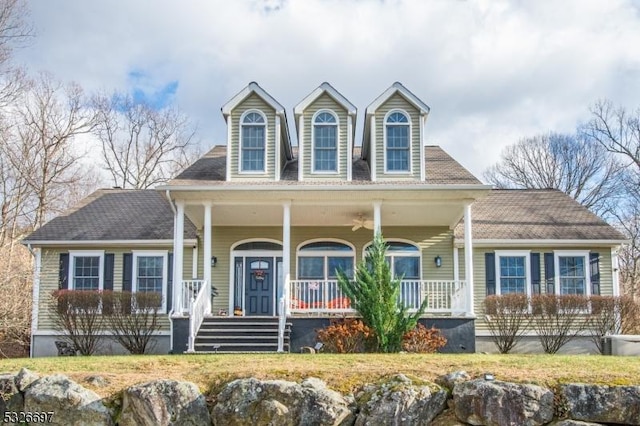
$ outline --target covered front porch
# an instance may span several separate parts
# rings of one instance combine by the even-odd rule
[[[274,201],[272,196],[262,200],[258,193],[253,201],[214,198],[202,202],[202,193],[185,193],[175,201],[176,242],[174,246],[174,292],[172,318],[189,318],[190,350],[205,317],[272,317],[280,319],[281,330],[289,317],[327,317],[356,314],[338,285],[335,272],[337,268],[352,272],[365,253],[375,234],[381,231],[391,246],[388,258],[395,276],[402,277],[400,302],[412,310],[416,309],[427,299],[427,316],[473,317],[473,260],[471,246],[471,199],[477,194],[469,194],[464,191],[444,191],[435,193],[390,191],[380,200],[371,200],[367,191],[353,192],[297,194],[297,198]],[[186,216],[200,229],[197,247],[184,247],[179,239]],[[462,254],[453,244],[452,229],[462,218],[465,224],[465,248]],[[212,297],[212,285],[219,295]]]

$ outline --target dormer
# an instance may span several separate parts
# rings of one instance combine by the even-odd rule
[[[278,181],[285,166],[293,158],[285,111],[284,107],[256,83],[252,82],[222,107],[222,112],[227,124],[227,148],[226,181],[254,181],[259,180]]]
[[[298,180],[343,180],[352,181],[352,161],[353,143],[355,132],[356,107],[328,83],[324,82],[306,97],[294,108],[295,121],[298,138]]]
[[[369,165],[372,181],[395,180],[425,180],[424,147],[424,129],[430,108],[400,83],[396,82],[370,104],[366,109],[363,133],[362,157]]]

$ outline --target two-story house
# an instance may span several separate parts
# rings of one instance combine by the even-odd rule
[[[52,291],[59,288],[105,290],[156,291],[162,294],[163,329],[157,334],[157,352],[295,350],[315,342],[315,331],[337,316],[354,314],[336,281],[337,268],[351,273],[379,231],[389,244],[388,257],[394,275],[402,278],[401,303],[416,309],[426,297],[428,306],[424,321],[441,329],[449,339],[448,351],[472,351],[488,335],[482,313],[482,301],[487,294],[547,292],[589,294],[617,294],[616,249],[625,241],[622,235],[564,194],[551,190],[491,190],[440,148],[425,144],[429,107],[400,83],[394,83],[365,109],[362,142],[355,142],[357,108],[327,82],[322,84],[292,108],[297,145],[292,146],[286,109],[256,83],[251,83],[221,108],[227,127],[227,146],[216,146],[170,182],[153,190],[99,190],[72,210],[52,220],[23,241],[36,252],[32,355],[54,354],[56,336],[46,302]],[[111,351],[121,350],[112,342]]]

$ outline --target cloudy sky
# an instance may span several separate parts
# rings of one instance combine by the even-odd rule
[[[395,81],[400,81],[432,108],[427,125],[427,143],[440,145],[478,176],[495,161],[502,148],[524,137],[547,131],[572,131],[579,122],[589,120],[589,106],[602,97],[629,108],[640,108],[640,0],[451,0],[433,1],[411,0],[135,0],[30,0],[31,18],[38,35],[30,46],[17,52],[18,59],[33,71],[46,69],[61,79],[79,82],[87,92],[122,90],[160,106],[175,103],[198,123],[203,148],[225,143],[226,131],[219,107],[251,81],[256,81],[286,107],[292,121],[292,107],[322,82],[328,81],[359,108],[358,131],[359,136],[365,107]]]

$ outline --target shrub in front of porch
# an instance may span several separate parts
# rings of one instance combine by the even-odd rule
[[[55,329],[62,333],[61,338],[71,344],[82,355],[91,355],[98,349],[100,342],[99,332],[102,328],[104,319],[101,310],[101,293],[94,291],[66,290],[55,290],[52,294],[49,306]]]
[[[106,325],[113,334],[113,338],[132,354],[143,354],[153,349],[154,345],[152,338],[154,333],[160,329],[159,315],[158,315],[162,302],[161,293],[153,292],[140,292],[134,293],[126,291],[118,292],[109,291],[103,293],[103,302]]]
[[[390,267],[385,258],[388,246],[379,232],[368,250],[364,260],[358,263],[354,280],[350,279],[343,271],[338,270],[338,282],[341,289],[348,297],[352,307],[361,315],[363,323],[374,331],[376,342],[375,347],[376,351],[388,353],[401,351],[404,335],[415,328],[419,319],[427,307],[426,298],[414,314],[410,314],[407,308],[400,301],[401,283],[402,277],[393,278]]]
[[[503,295],[493,295],[489,296],[485,299],[483,304],[487,322],[486,323],[490,331],[492,338],[500,353],[508,354],[523,336],[530,321],[530,305],[528,296],[525,294],[512,293]]]

